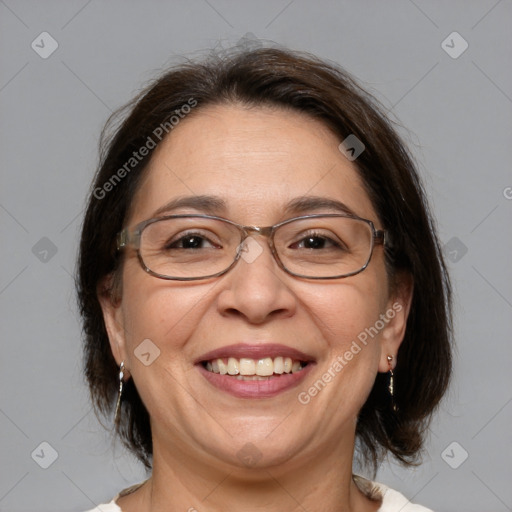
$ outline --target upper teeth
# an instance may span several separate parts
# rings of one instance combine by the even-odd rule
[[[300,361],[293,360],[289,357],[283,357],[279,356],[273,359],[269,357],[256,360],[248,358],[244,358],[238,359],[231,357],[227,359],[227,363],[223,358],[216,359],[206,362],[206,370],[216,373],[234,375],[250,376],[254,375],[261,376],[270,376],[274,374],[279,374],[295,372],[302,370],[303,366]]]

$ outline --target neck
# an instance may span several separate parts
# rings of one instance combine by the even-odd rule
[[[379,503],[367,499],[356,486],[352,479],[353,438],[350,443],[342,443],[336,450],[331,446],[316,451],[314,455],[262,468],[237,466],[227,463],[220,463],[217,457],[206,458],[203,452],[196,455],[180,451],[178,443],[171,446],[162,445],[155,438],[152,476],[139,490],[118,500],[123,512],[151,512],[186,511],[191,512],[237,510],[242,503],[244,512],[277,512],[301,510],[322,510],[326,512],[356,512],[378,510]]]

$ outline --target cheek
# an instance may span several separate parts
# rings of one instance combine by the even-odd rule
[[[378,286],[362,279],[358,280],[356,275],[352,281],[347,281],[343,284],[339,284],[326,291],[313,293],[305,299],[308,304],[308,309],[313,312],[315,317],[319,319],[319,326],[323,325],[326,336],[334,346],[347,341],[348,337],[356,338],[359,334],[375,324],[386,303],[385,297],[380,294]]]
[[[211,301],[212,284],[197,285],[173,283],[155,278],[138,270],[133,275],[128,270],[125,276],[122,304],[127,360],[127,364],[140,396],[151,416],[166,423],[170,436],[178,427],[176,421],[167,421],[171,418],[187,418],[186,407],[190,398],[187,381],[188,374],[193,366],[190,340]]]
[[[213,288],[211,284],[184,284],[162,280],[146,274],[138,268],[132,269],[127,265],[125,275],[122,304],[126,344],[129,354],[134,354],[143,340],[149,339],[158,347],[160,354],[165,356],[160,362],[165,361],[166,366],[171,366],[179,360],[174,355],[179,351],[182,357],[188,339],[193,332],[208,305],[211,292]]]
[[[312,288],[309,294],[303,294],[304,303],[314,321],[327,347],[326,356],[322,363],[324,367],[329,368],[338,361],[336,368],[340,371],[340,364],[343,365],[343,375],[352,382],[361,379],[361,385],[364,380],[373,381],[375,373],[377,372],[380,354],[380,346],[379,339],[382,331],[379,319],[386,305],[385,281],[378,279],[374,272],[359,274],[342,283],[338,283],[332,286],[325,284],[318,288]]]
[[[311,314],[326,350],[322,359],[318,363],[317,374],[307,387],[301,389],[298,397],[301,404],[312,403],[319,413],[327,418],[322,426],[327,432],[336,429],[350,418],[354,420],[364,404],[374,384],[378,369],[380,353],[379,333],[371,330],[379,319],[385,305],[385,293],[381,293],[383,283],[371,273],[354,276],[342,283],[312,287],[304,297],[304,306]],[[324,411],[330,411],[327,416]]]

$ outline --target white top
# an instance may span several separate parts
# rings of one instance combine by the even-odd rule
[[[382,499],[382,504],[377,512],[433,512],[432,510],[412,503],[400,493],[382,484],[370,481],[357,475],[354,475],[354,480],[363,493],[370,498],[375,500]],[[97,507],[85,512],[122,512],[122,509],[116,504],[116,500],[123,495],[129,494],[134,491],[145,482],[142,482],[126,489],[117,494],[109,503],[97,505]]]

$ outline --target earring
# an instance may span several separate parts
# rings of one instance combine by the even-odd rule
[[[119,416],[121,400],[121,399],[123,388],[124,367],[125,368],[124,362],[123,360],[120,364],[119,375],[118,373],[119,383],[119,389],[117,401],[115,411],[114,420],[114,424],[117,425],[119,421]]]
[[[397,407],[395,402],[394,399],[394,374],[392,366],[393,356],[388,355],[387,358],[389,366],[389,379],[388,390],[391,398],[392,406],[393,411],[397,412]]]

